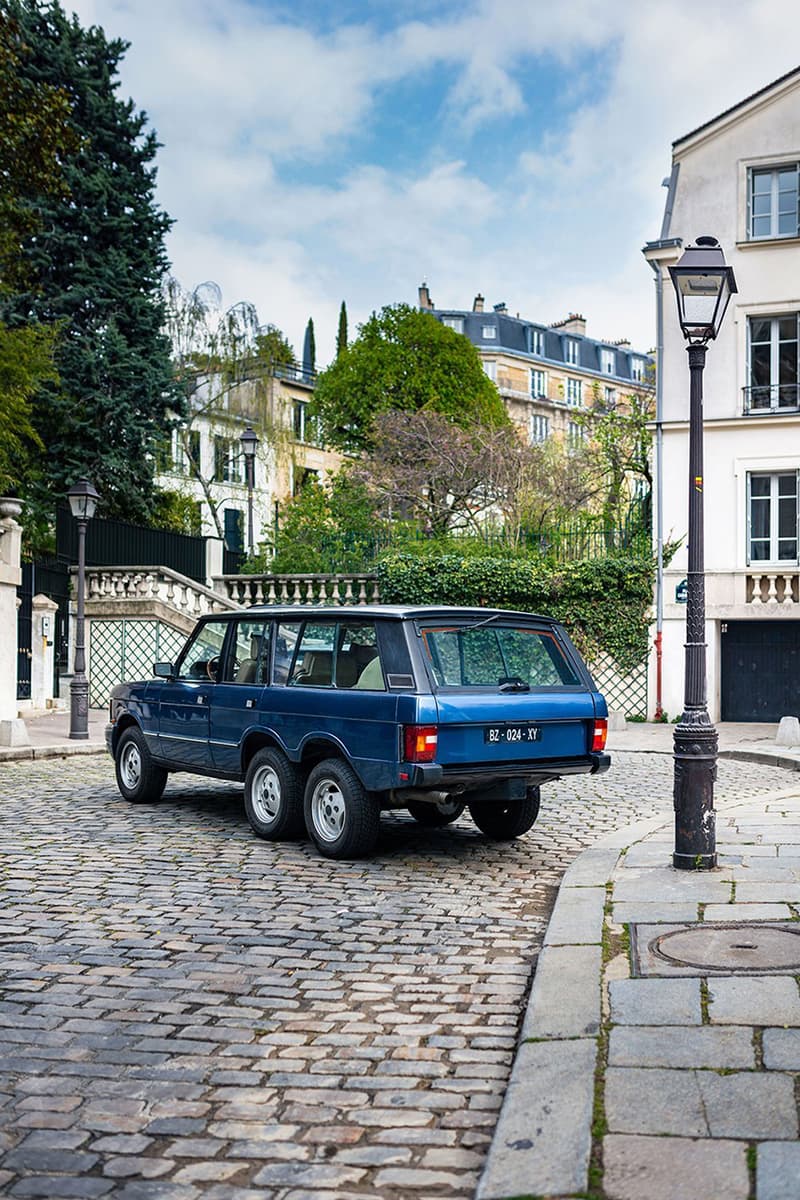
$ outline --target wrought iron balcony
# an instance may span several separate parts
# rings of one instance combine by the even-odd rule
[[[746,415],[788,412],[795,412],[800,410],[800,384],[774,384],[743,388],[743,410]]]

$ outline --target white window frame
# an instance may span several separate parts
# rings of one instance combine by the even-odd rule
[[[532,368],[530,372],[530,388],[532,396],[536,397],[547,398],[547,372],[540,368]]]
[[[493,325],[484,325],[482,328],[482,340],[496,340],[497,336],[497,328]]]
[[[600,364],[601,372],[605,374],[616,375],[616,351],[606,348],[601,348],[600,353]]]
[[[531,445],[542,444],[547,441],[550,435],[550,421],[548,416],[543,414],[530,413],[529,436],[529,441]]]
[[[544,331],[537,329],[531,329],[531,352],[538,356],[544,357]]]
[[[747,205],[746,226],[747,240],[757,242],[800,237],[800,162],[790,161],[758,165],[752,165],[747,168]],[[778,174],[794,169],[795,174],[795,226],[793,232],[784,233],[778,232],[780,194],[778,186]],[[770,175],[770,211],[769,216],[770,228],[768,233],[756,234],[754,230],[754,223],[757,218],[753,211],[753,194],[754,179],[755,175]]]
[[[565,395],[567,404],[571,407],[578,408],[583,406],[583,394],[582,390],[583,384],[583,380],[572,377],[567,377],[566,382]]]
[[[464,323],[462,317],[441,317],[442,324],[458,333],[463,334],[463,329]]]
[[[497,373],[497,364],[496,360],[482,360],[482,364],[484,372],[490,380],[496,383]]]
[[[615,387],[606,385],[604,388],[604,403],[609,407],[615,407],[617,402],[617,390]]]
[[[568,422],[567,436],[569,444],[573,446],[577,446],[586,441],[587,435],[586,427],[576,422]]]
[[[643,359],[637,356],[632,356],[630,365],[631,373],[631,380],[638,383],[642,382],[644,378],[645,363]]]
[[[800,561],[800,485],[800,469],[765,469],[748,469],[746,477],[746,559],[747,565],[759,570],[797,566]],[[765,559],[755,559],[752,554],[752,500],[751,483],[754,476],[770,478],[770,493],[769,500],[770,508],[769,557]],[[779,514],[778,493],[779,479],[795,476],[795,557],[781,559],[776,556],[779,546],[778,526]]]
[[[577,338],[565,337],[564,348],[565,362],[570,365],[579,365],[579,342]]]
[[[752,412],[760,413],[765,412],[796,411],[800,404],[800,313],[796,310],[777,314],[748,313],[746,323],[747,355],[746,367],[747,389],[749,396],[749,403],[746,407]],[[752,359],[752,321],[770,321],[770,362],[769,405],[753,408]],[[780,387],[789,387],[793,385],[780,383],[780,351],[779,322],[792,317],[796,320],[798,377],[795,387],[795,403],[790,405],[780,405]]]

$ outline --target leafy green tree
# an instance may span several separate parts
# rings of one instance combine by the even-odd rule
[[[387,525],[376,518],[374,503],[364,485],[345,468],[330,479],[324,486],[310,479],[292,500],[284,506],[274,547],[274,556],[268,570],[279,573],[297,571],[326,573],[363,569],[365,562],[371,561]],[[247,564],[245,568],[265,569],[268,565],[263,557],[260,562]]]
[[[85,30],[53,0],[3,0],[3,13],[15,21],[28,52],[17,60],[21,86],[62,90],[69,97],[69,123],[78,147],[63,157],[63,172],[67,191],[38,192],[28,209],[36,231],[23,240],[21,265],[26,284],[0,299],[0,315],[11,328],[37,321],[59,324],[62,332],[54,355],[59,379],[40,388],[34,400],[33,425],[47,446],[40,459],[39,480],[30,486],[30,497],[47,510],[80,474],[89,476],[100,490],[106,512],[144,521],[153,513],[154,447],[169,428],[176,405],[159,288],[166,265],[164,238],[171,222],[154,200],[156,140],[143,113],[117,95],[119,64],[128,46],[95,26]]]
[[[434,316],[404,304],[385,307],[361,325],[357,339],[318,377],[312,407],[321,424],[324,441],[346,451],[357,452],[370,445],[375,417],[391,410],[414,412],[424,409],[444,415],[455,425],[469,428],[478,423],[495,427],[509,422],[497,389],[484,373],[478,353],[466,337],[442,325]]]
[[[270,372],[276,367],[295,365],[295,357],[293,348],[281,330],[272,324],[268,324],[257,332],[255,339],[255,367],[263,368]]]
[[[21,465],[25,463],[33,450],[42,448],[41,442],[32,424],[30,398],[41,382],[56,378],[53,363],[53,331],[45,326],[34,326],[11,330],[0,323],[0,494],[15,490],[19,484]]]
[[[620,400],[607,399],[604,391],[595,386],[589,408],[575,415],[576,422],[585,428],[591,441],[587,469],[594,478],[594,489],[597,493],[604,526],[611,533],[624,525],[637,484],[644,485],[645,495],[649,496],[652,489],[650,457],[652,438],[648,425],[653,419],[653,400],[649,394],[632,394]]]
[[[348,321],[345,301],[343,300],[341,304],[337,334],[336,351],[336,357],[339,358],[343,352],[347,350],[348,346]]]

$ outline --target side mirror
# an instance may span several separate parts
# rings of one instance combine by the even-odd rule
[[[175,678],[175,664],[168,662],[158,662],[153,665],[153,676],[169,680]]]

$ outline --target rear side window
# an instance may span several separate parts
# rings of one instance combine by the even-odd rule
[[[422,643],[438,686],[461,688],[479,687],[496,688],[504,684],[518,683],[533,688],[572,687],[581,682],[552,632],[520,626],[492,624],[476,628],[449,626],[421,628]]]

